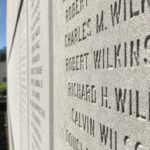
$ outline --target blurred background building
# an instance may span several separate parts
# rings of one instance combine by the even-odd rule
[[[6,69],[7,71],[6,66],[6,47],[5,47],[1,50],[0,51],[0,82],[6,82],[7,78],[6,80],[7,74],[7,73]]]

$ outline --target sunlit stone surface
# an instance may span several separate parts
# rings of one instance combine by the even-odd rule
[[[11,13],[8,9],[8,43],[9,47],[8,52],[8,101],[10,149],[21,150],[106,150],[150,150],[150,81],[149,77],[150,73],[150,9],[148,0],[62,0],[25,0],[18,3],[18,19],[13,20],[15,13]],[[10,28],[9,23],[17,21],[15,28]],[[17,6],[8,1],[8,8],[12,5]]]

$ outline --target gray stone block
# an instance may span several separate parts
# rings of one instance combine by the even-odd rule
[[[147,0],[112,0],[108,1],[102,0],[38,0],[25,0],[20,2],[21,6],[19,21],[17,27],[10,27],[11,21],[14,25],[14,17],[17,13],[11,13],[10,8],[8,11],[8,49],[8,103],[10,140],[15,150],[79,150],[109,150],[149,150],[150,148],[150,129],[149,125],[150,119],[150,89],[149,85],[150,63],[150,56],[149,52],[150,46],[150,28],[149,24],[150,16],[150,8]],[[12,34],[16,28],[16,32],[11,49]],[[8,9],[10,6],[12,2],[8,1]]]

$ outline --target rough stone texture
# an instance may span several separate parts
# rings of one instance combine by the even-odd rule
[[[150,137],[148,133],[150,132],[149,123],[149,75],[150,71],[149,66],[149,42],[150,28],[149,24],[150,16],[150,10],[146,1],[133,0],[121,1],[120,12],[119,11],[119,0],[116,1],[112,0],[108,1],[102,0],[87,0],[87,7],[66,23],[66,10],[68,10],[71,5],[75,6],[76,0],[67,1],[61,2],[63,1],[56,0],[53,7],[54,13],[54,73],[55,71],[54,80],[54,108],[55,128],[54,132],[56,136],[55,147],[56,150],[62,149],[69,150],[74,148],[73,144],[69,141],[72,139],[79,139],[78,147],[82,145],[82,150],[90,150],[95,149],[104,150],[108,149],[119,150],[130,149],[128,150],[139,149],[150,149],[150,145],[149,143]],[[87,100],[85,94],[84,86],[78,87],[79,92],[78,96],[70,94],[72,92],[68,87],[68,83],[74,83],[76,84],[94,86],[96,91],[96,102]],[[72,44],[65,46],[65,35],[70,32],[75,30],[75,27],[80,33],[81,42],[76,41]],[[111,14],[114,13],[115,6],[119,17],[114,19],[114,27]],[[83,56],[86,52],[89,54],[87,58],[87,70]],[[96,55],[98,56],[97,60],[100,60],[100,64],[95,66]],[[72,66],[68,67],[70,57],[72,57]],[[90,119],[95,123],[90,129]],[[97,33],[97,20],[100,27]],[[87,32],[90,35],[91,30],[91,36],[87,36]],[[125,19],[123,12],[126,12]],[[105,138],[102,136],[105,132]],[[125,1],[127,5],[123,5]],[[111,5],[113,10],[112,12],[111,11]],[[78,10],[81,9],[79,5]],[[78,29],[80,25],[80,32]],[[120,99],[122,102],[118,103]],[[73,143],[77,146],[76,142]],[[89,21],[89,24],[85,23]],[[71,139],[69,134],[71,134]]]
[[[109,150],[149,150],[150,148],[150,129],[149,125],[150,121],[150,82],[149,77],[150,71],[149,67],[150,63],[150,56],[149,52],[150,46],[150,28],[149,24],[150,16],[150,9],[147,0],[112,0],[108,1],[104,0],[52,0],[24,0],[15,37],[8,63],[9,107],[8,105],[10,138],[15,150],[73,150]],[[8,35],[8,39],[12,37]]]

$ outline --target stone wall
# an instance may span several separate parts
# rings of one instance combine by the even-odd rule
[[[10,150],[104,150],[150,150],[150,125],[150,82],[149,78],[150,70],[150,28],[149,24],[150,18],[149,0],[62,0],[23,0],[19,1],[9,0],[8,5],[8,40],[8,102]]]

